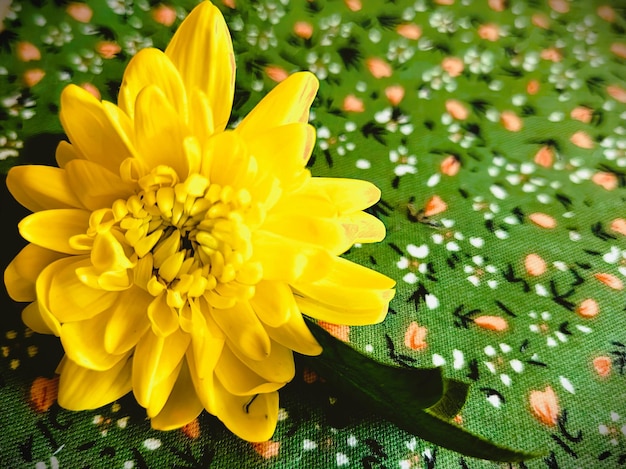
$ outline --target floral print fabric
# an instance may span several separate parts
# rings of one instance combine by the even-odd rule
[[[369,211],[385,223],[388,235],[383,243],[353,247],[345,257],[397,279],[398,287],[387,321],[375,327],[325,327],[378,360],[403,366],[443,366],[447,376],[473,383],[469,401],[455,421],[500,443],[546,453],[515,468],[617,467],[626,464],[626,328],[624,286],[626,279],[626,80],[626,16],[617,1],[516,0],[398,0],[394,2],[241,0],[219,4],[233,36],[238,72],[233,127],[276,83],[297,70],[310,70],[322,81],[310,121],[317,128],[317,145],[309,167],[315,175],[367,179],[382,188],[382,200]],[[179,432],[153,432],[140,409],[129,397],[96,411],[74,413],[61,410],[55,402],[54,368],[62,352],[57,342],[25,330],[20,319],[20,307],[4,297],[0,339],[1,461],[5,467],[289,467],[488,468],[500,465],[466,458],[407,434],[351,405],[312,371],[303,368],[281,396],[278,430],[269,442],[255,445],[237,440],[206,413]],[[57,115],[60,90],[72,81],[104,99],[115,100],[125,63],[143,46],[163,47],[196,1],[167,4],[102,0],[85,3],[13,2],[2,12],[0,76],[0,168],[28,162],[51,163],[61,130]],[[19,249],[16,222],[22,215],[4,192],[1,211],[13,239],[3,251],[4,266]]]

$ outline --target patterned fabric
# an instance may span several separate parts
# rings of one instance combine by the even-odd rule
[[[372,181],[382,189],[382,199],[371,211],[387,225],[388,235],[383,243],[353,248],[345,256],[398,280],[398,292],[385,323],[372,327],[333,328],[335,334],[380,361],[406,366],[443,366],[447,376],[472,383],[471,398],[455,420],[475,433],[516,448],[545,451],[545,455],[512,468],[612,468],[626,466],[626,188],[626,7],[618,0],[391,0],[387,2],[351,0],[225,0],[220,6],[231,29],[237,60],[237,88],[232,126],[279,80],[296,70],[312,70],[322,82],[311,119],[319,139],[309,168],[315,176],[354,177]],[[282,391],[278,430],[270,442],[254,445],[237,439],[206,413],[181,431],[154,432],[131,394],[105,408],[80,413],[65,411],[56,405],[54,369],[63,352],[57,338],[33,334],[20,323],[21,305],[11,302],[3,289],[0,346],[0,466],[10,468],[78,467],[329,468],[488,468],[509,466],[463,457],[404,432],[349,402],[309,369],[300,368],[296,379]],[[63,137],[57,115],[60,90],[70,82],[80,84],[101,98],[114,101],[125,64],[143,46],[163,47],[196,0],[179,1],[174,6],[149,0],[96,0],[85,3],[0,0],[0,169],[31,162],[54,165],[54,146]],[[17,222],[26,214],[3,189],[0,211],[11,243],[2,250],[3,268],[24,243],[16,232]]]

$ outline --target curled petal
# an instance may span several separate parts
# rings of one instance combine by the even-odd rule
[[[26,326],[38,333],[45,334],[53,334],[60,337],[61,331],[61,326],[58,320],[45,308],[41,308],[39,302],[34,301],[23,309],[21,317]]]
[[[219,402],[216,415],[225,425],[229,430],[241,438],[252,442],[267,441],[272,435],[276,428],[278,413],[278,391],[250,396],[235,396],[228,392],[220,382],[216,379],[215,384],[216,401]]]
[[[133,156],[134,152],[132,141],[132,124],[126,115],[115,112],[116,106],[109,103],[107,107],[87,91],[75,85],[69,85],[63,89],[61,96],[60,120],[71,142],[84,157],[115,172],[124,159]]]
[[[287,383],[285,382],[275,382],[269,381],[260,376],[241,362],[229,347],[225,347],[222,352],[220,359],[215,369],[216,376],[227,391],[232,394],[238,396],[250,396],[256,394],[275,391],[279,389]]]
[[[263,323],[272,327],[278,327],[287,322],[292,314],[299,314],[298,308],[293,297],[293,293],[287,284],[282,282],[263,280],[256,285],[255,296],[249,301],[252,307],[259,318]]]
[[[182,79],[178,71],[170,59],[160,50],[153,48],[143,48],[129,62],[125,70],[118,98],[119,107],[129,116],[133,119],[135,111],[135,104],[137,97],[142,90],[149,85],[154,85],[161,90],[170,104],[174,106],[180,116],[186,119],[187,113],[187,97]]]
[[[104,347],[106,352],[110,354],[116,354],[125,353],[135,346],[148,329],[150,324],[146,314],[148,306],[153,299],[153,297],[137,287],[119,293],[116,303],[111,306],[109,319],[104,329]]]
[[[75,159],[84,159],[84,156],[80,154],[76,147],[64,140],[57,145],[55,154],[55,158],[59,168],[65,168],[66,164],[71,161]]]
[[[238,301],[232,308],[224,309],[219,309],[213,308],[211,316],[229,340],[232,345],[242,354],[256,360],[261,360],[269,357],[271,344],[268,336],[263,325],[259,320],[251,306],[247,301]]]
[[[58,402],[61,407],[71,410],[83,410],[99,408],[120,398],[131,390],[131,362],[129,358],[120,360],[116,365],[106,371],[96,371],[85,368],[64,357],[57,370],[60,375],[58,397]]]
[[[216,130],[222,130],[226,127],[231,111],[234,92],[235,72],[235,61],[231,38],[228,28],[220,11],[210,2],[201,2],[199,6],[193,9],[177,30],[166,49],[165,53],[179,71],[188,93],[197,88],[210,97]]]
[[[7,174],[6,184],[13,197],[22,205],[33,212],[52,209],[71,208],[79,208],[83,206],[72,189],[65,171],[59,168],[40,165],[24,165],[12,167]]]
[[[70,238],[76,235],[80,235],[85,233],[89,225],[89,220],[90,214],[87,210],[73,209],[58,209],[54,210],[47,210],[34,213],[24,218],[18,225],[19,231],[23,238],[32,243],[45,248],[62,253],[71,254],[83,254],[84,252],[73,248],[70,244]]]
[[[310,106],[317,92],[319,84],[315,75],[309,72],[299,72],[291,75],[281,82],[264,97],[237,127],[236,131],[246,139],[252,138],[271,128],[295,122],[304,123],[308,121]]]
[[[118,293],[94,289],[82,283],[75,274],[77,269],[90,264],[88,256],[74,256],[57,260],[45,268],[39,276],[36,283],[37,297],[41,307],[53,314],[61,323],[77,321],[88,319],[109,308],[115,301]]]
[[[35,287],[37,278],[43,269],[53,262],[66,256],[58,252],[43,248],[34,244],[28,244],[23,248],[7,267],[4,273],[4,281],[9,295],[13,300],[23,302],[36,300],[36,291]]]
[[[133,391],[137,402],[144,407],[149,406],[155,386],[172,374],[183,358],[190,341],[190,336],[179,330],[166,337],[158,337],[149,329],[140,340],[134,350],[132,372]]]
[[[151,427],[158,430],[169,430],[179,428],[194,420],[203,410],[203,406],[196,394],[187,362],[182,364],[179,375],[166,403],[160,412],[151,419]]]
[[[291,314],[287,322],[278,327],[272,327],[266,326],[266,330],[273,341],[277,342],[287,348],[303,355],[314,356],[318,355],[322,352],[322,348],[318,343],[308,328],[301,314],[299,312],[296,314]]]
[[[61,341],[66,354],[68,358],[78,365],[94,370],[103,371],[111,368],[124,358],[125,354],[114,355],[107,352],[104,345],[104,337],[102,333],[110,317],[110,312],[105,311],[89,319],[66,323],[61,326]]]
[[[256,374],[268,382],[275,383],[282,383],[281,386],[292,380],[295,373],[295,368],[292,351],[279,343],[272,341],[270,355],[266,358],[262,360],[254,360],[242,354],[240,351],[233,347],[232,352],[239,362],[246,366]]]
[[[188,174],[189,166],[185,157],[183,143],[188,131],[175,110],[161,89],[154,85],[148,85],[139,93],[135,105],[135,131],[138,150],[142,161],[148,168],[154,168],[160,165],[168,166],[174,169],[180,178],[185,178]]]
[[[67,178],[72,189],[78,196],[80,206],[84,206],[90,210],[95,210],[106,207],[110,207],[116,199],[127,198],[133,194],[135,187],[131,184],[122,180],[117,174],[98,164],[88,160],[76,159],[66,163],[66,170]]]

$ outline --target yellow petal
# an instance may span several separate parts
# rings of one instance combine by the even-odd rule
[[[76,147],[72,145],[68,142],[63,140],[58,143],[55,154],[55,158],[59,168],[64,168],[67,163],[75,159],[84,159],[83,154],[82,156]]]
[[[181,361],[171,374],[161,381],[153,386],[150,397],[150,401],[146,409],[148,418],[151,418],[160,413],[170,396],[178,377],[184,361]]]
[[[127,257],[123,246],[114,234],[110,231],[103,231],[96,236],[94,240],[90,256],[91,262],[95,269],[101,272],[112,271],[119,271],[132,268],[135,264]]]
[[[114,305],[112,305],[109,320],[104,329],[104,347],[107,353],[114,354],[125,353],[135,346],[139,340],[149,328],[150,323],[147,316],[147,307],[154,298],[143,290],[137,287],[119,293],[118,297]]]
[[[262,133],[256,134],[246,142],[248,146],[252,151],[262,170],[261,174],[268,174],[279,178],[286,191],[299,186],[308,178],[309,171],[305,171],[305,166],[311,154],[315,141],[315,131],[313,127],[304,123],[294,123],[272,128]]]
[[[213,415],[215,415],[218,407],[215,390],[215,381],[214,370],[210,369],[208,373],[196,362],[195,354],[190,348],[187,353],[186,357],[189,365],[192,381],[196,395],[206,410]],[[206,375],[201,378],[199,375],[199,369]],[[221,348],[218,352],[221,353]]]
[[[206,141],[204,148],[204,157],[202,163],[201,173],[207,176],[212,184],[218,184],[221,186],[231,186],[234,188],[247,188],[251,184],[255,177],[257,171],[256,162],[251,159],[244,141],[237,136],[233,131],[227,131],[216,134]]]
[[[138,95],[147,85],[155,85],[162,91],[166,98],[182,118],[187,118],[187,98],[183,82],[177,69],[168,57],[161,51],[154,48],[143,48],[130,61],[125,70],[118,97],[118,105],[129,117],[134,118],[135,104]]]
[[[58,252],[43,248],[34,244],[27,244],[16,256],[7,267],[4,273],[4,280],[7,291],[9,295],[13,300],[21,302],[34,301],[36,298],[36,293],[35,286],[37,278],[43,269],[53,262],[65,256],[64,254]]]
[[[375,217],[365,212],[355,212],[353,213],[340,216],[337,220],[343,227],[351,244],[358,243],[372,243],[382,241],[386,235],[386,228],[382,221]]]
[[[134,194],[135,187],[132,183],[125,182],[116,174],[110,171],[106,168],[89,160],[75,159],[66,164],[66,173],[71,188],[78,196],[81,205],[91,210],[95,210],[106,207],[110,207],[116,199],[125,199]]]
[[[279,401],[278,392],[274,392],[252,396],[236,396],[229,394],[217,379],[215,385],[216,399],[218,403],[217,416],[231,432],[245,440],[253,442],[267,441],[274,433],[277,422]]]
[[[150,84],[142,90],[137,97],[135,109],[135,127],[137,146],[139,157],[148,168],[154,168],[161,164],[173,168],[181,179],[186,179],[189,167],[183,149],[183,142],[188,133],[183,122],[160,88]]]
[[[204,92],[197,88],[191,89],[189,107],[189,123],[192,133],[199,138],[203,136],[209,136],[213,134],[215,130],[215,126],[212,107],[209,98]]]
[[[393,280],[377,272],[342,258],[334,258],[333,266],[327,276],[314,282],[296,282],[291,285],[296,291],[296,300],[303,309],[302,297],[331,308],[346,312],[347,321],[335,321],[328,319],[319,319],[342,324],[357,325],[348,321],[361,320],[354,318],[350,310],[371,310],[378,311],[384,315],[395,292],[392,288],[395,284]],[[304,309],[305,314],[318,317]]]
[[[295,374],[295,367],[292,350],[272,340],[271,345],[271,352],[269,356],[262,360],[253,360],[243,354],[234,347],[231,350],[237,360],[251,370],[261,378],[270,383],[282,383],[283,385],[291,381]],[[258,390],[253,393],[263,392]],[[220,381],[224,382],[220,377]],[[253,394],[252,392],[247,394]]]
[[[104,334],[102,333],[110,317],[110,312],[105,311],[87,320],[66,323],[61,326],[61,341],[65,352],[68,358],[78,365],[94,370],[102,371],[110,369],[115,365],[125,356],[124,354],[114,355],[107,352],[104,346]]]
[[[262,323],[260,322],[250,304],[246,301],[238,301],[232,308],[226,309],[219,309],[213,308],[211,316],[215,322],[229,339],[231,344],[235,347],[243,354],[255,360],[261,360],[269,356],[270,352],[270,340],[266,332]]]
[[[149,329],[140,340],[134,350],[132,373],[133,391],[137,401],[144,407],[148,407],[154,387],[169,376],[179,364],[187,349],[190,341],[190,336],[178,330],[167,337],[158,337]]]
[[[189,369],[185,362],[181,368],[180,373],[167,402],[159,414],[151,419],[151,427],[158,430],[170,430],[182,427],[195,419],[203,411],[203,406],[196,394]]]
[[[29,328],[38,333],[43,334],[53,334],[60,337],[61,330],[61,326],[58,320],[48,311],[44,308],[40,308],[39,302],[35,301],[26,306],[22,311],[22,320]]]
[[[180,73],[188,93],[197,88],[206,94],[210,99],[216,130],[223,130],[228,122],[231,110],[234,91],[235,69],[235,59],[229,31],[221,13],[211,2],[206,1],[201,3],[191,11],[177,30],[165,51]]]
[[[124,159],[133,156],[134,151],[131,141],[131,136],[126,133],[132,126],[128,120],[129,118],[119,114],[111,115],[111,111],[86,90],[75,85],[71,84],[64,88],[61,95],[60,120],[71,142],[85,158],[116,172]]]
[[[255,296],[249,301],[252,307],[259,318],[263,323],[272,327],[277,327],[288,321],[291,314],[295,314],[300,313],[296,304],[291,290],[287,284],[282,282],[263,280],[256,285],[255,292]]]
[[[271,128],[295,122],[303,123],[308,121],[310,107],[319,86],[317,78],[311,72],[299,72],[291,75],[281,82],[264,97],[237,127],[237,131],[247,140]]]
[[[152,328],[152,332],[159,337],[167,337],[178,330],[179,330],[179,322],[177,313],[172,307],[167,304],[167,295],[163,292],[149,304],[147,310],[147,315],[150,321]]]
[[[342,253],[346,251],[353,243],[346,230],[343,225],[339,222],[329,218],[322,218],[309,216],[305,213],[299,214],[270,214],[262,224],[262,229],[269,231],[276,235],[311,245],[316,245],[334,254]]]
[[[57,371],[60,375],[58,395],[58,402],[61,407],[70,410],[79,410],[96,409],[117,400],[131,390],[131,359],[122,359],[113,367],[105,371],[94,371],[80,366],[64,357]]]
[[[55,210],[47,210],[34,213],[22,219],[18,225],[19,231],[23,238],[32,243],[42,247],[55,251],[68,254],[82,254],[85,252],[72,248],[69,241],[72,236],[83,234],[88,230],[90,213],[86,210],[74,209],[57,209]]]
[[[230,347],[225,347],[222,352],[220,359],[215,369],[215,373],[220,382],[229,393],[238,396],[248,396],[256,394],[275,391],[283,387],[286,382],[272,382],[265,379],[243,364],[231,350]]]
[[[387,306],[377,306],[364,309],[347,308],[334,306],[308,298],[296,296],[296,301],[303,314],[319,320],[335,324],[340,324],[354,326],[368,325],[380,323],[385,319],[388,310]]]
[[[274,328],[266,326],[266,330],[273,341],[277,342],[287,348],[301,354],[312,356],[318,355],[322,352],[322,348],[318,343],[308,328],[300,312],[296,314],[292,314],[286,323],[278,327]]]
[[[302,190],[302,194],[306,194],[315,197],[321,197],[327,200],[335,206],[339,214],[351,213],[365,209],[376,203],[380,198],[381,193],[379,188],[367,181],[355,179],[314,177],[310,179],[307,185]]]
[[[81,208],[82,206],[68,182],[67,176],[64,170],[54,167],[39,165],[12,166],[7,175],[6,183],[9,190],[13,196],[19,203],[33,212],[50,209],[73,208]]]
[[[253,254],[251,260],[260,262],[263,266],[263,277],[268,280],[276,280],[290,283],[298,280],[305,281],[322,277],[328,270],[333,257],[325,250],[317,246],[300,242],[283,237],[267,231],[258,230],[254,233],[253,242]],[[277,263],[277,255],[281,260]]]
[[[44,269],[37,279],[36,285],[37,297],[42,307],[49,311],[62,323],[88,319],[109,308],[116,301],[117,293],[94,289],[83,284],[78,278],[75,272],[77,268],[90,264],[90,260],[85,256],[74,256],[57,260]]]

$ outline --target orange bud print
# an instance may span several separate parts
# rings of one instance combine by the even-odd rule
[[[17,44],[16,50],[18,59],[24,62],[40,60],[41,58],[41,54],[39,50],[36,46],[29,42],[22,41]]]
[[[578,106],[572,110],[570,114],[571,118],[582,122],[587,123],[591,122],[593,115],[593,110],[587,107],[583,106]]]
[[[70,3],[66,9],[67,14],[77,21],[85,23],[88,23],[91,19],[93,15],[93,11],[87,4],[83,3]]]
[[[464,104],[457,100],[453,99],[448,99],[445,104],[446,110],[454,119],[463,120],[467,119],[469,112],[467,108]]]
[[[594,143],[591,137],[586,132],[581,130],[576,132],[571,136],[570,141],[575,145],[581,148],[586,149],[590,149],[594,147]]]
[[[549,19],[545,14],[541,13],[535,13],[537,14],[533,14],[531,18],[532,24],[540,28],[545,29],[549,29],[550,25],[550,21]]]
[[[420,326],[415,322],[411,322],[407,329],[405,333],[404,342],[405,346],[413,350],[424,350],[427,346],[425,339],[428,331],[426,327]]]
[[[576,309],[576,312],[583,317],[587,318],[591,318],[596,316],[599,312],[599,307],[597,302],[593,298],[588,298],[581,302]]]
[[[452,77],[457,77],[463,72],[464,68],[464,64],[461,58],[455,57],[447,57],[443,59],[443,60],[441,65],[442,69],[448,73]]]
[[[610,288],[617,290],[623,290],[624,286],[622,281],[614,275],[607,273],[598,273],[594,275],[595,278]]]
[[[499,30],[498,25],[492,23],[481,25],[478,29],[478,34],[480,38],[493,42],[497,41],[499,38]]]
[[[414,40],[418,40],[422,34],[422,30],[418,25],[414,24],[401,24],[396,27],[396,32],[400,35],[408,39]]]
[[[622,103],[626,103],[626,90],[623,88],[617,85],[609,85],[606,89],[608,94],[614,99]]]
[[[555,219],[549,215],[540,212],[536,212],[529,215],[530,221],[541,228],[552,229],[556,227],[557,223]]]
[[[612,43],[610,47],[610,51],[617,56],[621,58],[626,58],[626,44],[624,43]]]
[[[30,389],[30,402],[35,411],[40,412],[46,412],[57,399],[58,391],[58,385],[59,377],[57,376],[51,379],[42,377],[37,377],[33,382]]]
[[[503,111],[500,116],[500,120],[504,128],[509,131],[516,132],[520,131],[523,127],[523,123],[520,117],[516,115],[513,111]]]
[[[278,66],[270,65],[265,68],[265,72],[269,78],[276,82],[280,82],[287,78],[289,74],[286,70]]]
[[[489,0],[488,3],[489,7],[493,10],[499,12],[504,11],[505,7],[505,0]]]
[[[557,422],[560,409],[557,397],[550,385],[545,387],[544,391],[536,390],[531,391],[529,397],[530,406],[533,416],[543,423],[549,426],[554,426]]]
[[[497,316],[484,315],[474,318],[474,323],[478,326],[484,329],[494,331],[503,331],[508,329],[508,322],[504,318]]]
[[[531,80],[527,85],[526,90],[529,95],[533,95],[537,94],[540,89],[540,85],[539,81],[535,80]]]
[[[41,69],[37,68],[35,69],[31,69],[24,72],[23,77],[24,84],[28,87],[32,87],[39,83],[43,79],[45,75],[45,71]]]
[[[424,213],[425,216],[432,216],[443,212],[447,209],[447,205],[439,196],[435,195],[429,199],[426,203]]]
[[[405,91],[404,87],[400,85],[394,85],[386,88],[385,90],[385,94],[390,103],[394,106],[396,106],[401,102],[404,97]]]
[[[312,37],[314,29],[312,24],[308,22],[303,21],[299,21],[294,24],[294,33],[299,37],[304,39],[308,39]]]
[[[392,69],[390,65],[382,59],[375,57],[366,59],[366,65],[373,77],[378,79],[392,76]]]
[[[280,442],[273,441],[268,441],[255,443],[251,443],[252,446],[257,453],[265,459],[270,459],[270,458],[278,456],[280,447]]]
[[[461,165],[459,161],[456,157],[452,155],[448,155],[442,162],[440,166],[440,171],[444,174],[448,176],[455,176],[459,172]]]
[[[560,13],[567,13],[569,10],[569,2],[566,0],[549,0],[548,3],[551,9],[552,8],[555,12]]]
[[[350,10],[354,12],[359,11],[362,9],[362,4],[360,0],[344,0],[344,2],[348,8]]]
[[[347,95],[344,100],[342,107],[344,111],[349,112],[364,112],[365,109],[363,101],[359,98],[353,95]]]
[[[606,172],[597,172],[592,176],[591,180],[596,184],[602,187],[607,190],[612,190],[616,189],[618,185],[618,181],[617,177],[614,173]]]
[[[191,422],[183,426],[181,430],[188,438],[193,439],[197,439],[200,435],[201,431],[200,430],[200,425],[197,418]]]
[[[90,83],[84,83],[79,86],[84,89],[93,95],[96,99],[100,100],[101,98],[101,94],[97,87]]]
[[[152,17],[154,21],[167,27],[171,26],[175,22],[176,18],[176,12],[174,8],[167,5],[161,4],[152,10]]]
[[[554,159],[554,150],[549,146],[543,146],[535,155],[534,162],[540,166],[547,168],[549,168],[553,165]]]
[[[609,5],[602,5],[597,8],[596,12],[599,17],[604,20],[611,23],[615,22],[616,16],[615,10]]]
[[[595,371],[601,377],[606,377],[610,375],[612,368],[612,362],[610,358],[606,356],[599,356],[594,359],[592,363]]]
[[[319,321],[318,324],[329,333],[335,337],[345,342],[349,342],[349,333],[350,329],[349,326],[330,323],[322,321]]]
[[[611,222],[610,229],[613,231],[626,236],[626,219],[622,218],[617,218]]]
[[[524,261],[525,269],[528,274],[532,276],[538,276],[543,274],[547,269],[546,262],[538,255],[533,253],[528,255],[527,255]]]
[[[107,41],[101,41],[96,44],[95,48],[99,55],[100,55],[105,59],[111,59],[115,57],[121,50],[121,46],[115,42]]]

